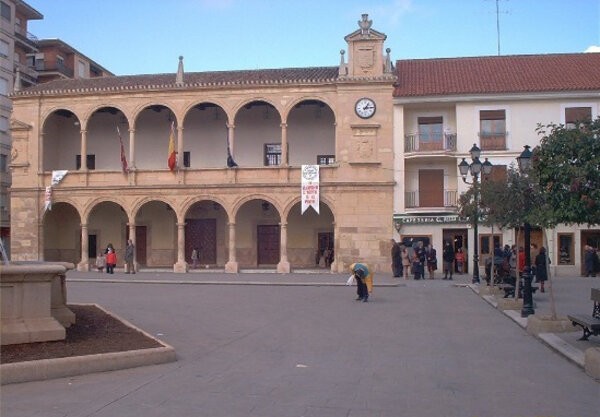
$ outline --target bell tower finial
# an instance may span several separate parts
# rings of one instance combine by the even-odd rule
[[[184,73],[183,60],[184,56],[179,56],[179,60],[178,69],[176,77],[176,81],[175,84],[179,86],[183,85],[184,84],[183,77]]]

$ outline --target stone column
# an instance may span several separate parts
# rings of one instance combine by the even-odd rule
[[[288,154],[287,133],[287,123],[281,123],[281,166],[288,166],[288,161],[289,157]]]
[[[89,267],[89,258],[88,253],[89,249],[88,242],[89,244],[88,228],[88,224],[81,224],[81,260],[76,269],[79,271],[89,272],[90,268]]]
[[[188,266],[185,260],[185,222],[181,223],[177,223],[178,231],[178,236],[177,243],[178,241],[177,250],[177,261],[174,267],[174,272],[179,273],[186,273],[188,269]]]
[[[235,125],[233,124],[227,124],[228,131],[228,135],[230,151],[233,156],[234,153],[234,143]]]
[[[238,264],[236,258],[236,238],[235,223],[229,223],[229,260],[225,266],[225,272],[230,273],[239,273]]]
[[[80,171],[87,171],[88,167],[87,166],[87,131],[85,130],[81,130],[81,160]]]
[[[277,271],[280,273],[290,273],[290,264],[287,257],[287,223],[281,221],[280,226],[280,261],[277,266]]]
[[[136,227],[135,223],[128,223],[129,231],[129,238],[133,243],[135,248],[137,248],[136,241]],[[136,250],[134,250],[134,259],[133,261],[134,271],[138,271],[137,259]]]
[[[129,160],[128,165],[130,170],[131,170],[136,167],[135,166],[135,129],[129,129]]]
[[[183,126],[178,126],[177,129],[177,165],[178,169],[180,169],[184,168],[183,163],[184,146],[183,135],[183,130],[184,130]]]

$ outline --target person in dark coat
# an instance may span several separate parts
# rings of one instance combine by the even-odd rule
[[[548,278],[546,266],[547,258],[545,247],[541,246],[539,251],[535,258],[535,263],[536,269],[535,273],[536,277],[536,282],[540,283],[540,291],[545,293],[544,283]]]
[[[392,263],[393,277],[401,277],[403,274],[403,267],[401,255],[401,251],[400,244],[393,239],[392,240],[392,244],[391,253]]]
[[[443,264],[444,280],[452,280],[453,274],[455,255],[454,249],[450,243],[450,242],[446,241],[443,250]],[[449,272],[449,277],[447,276]]]
[[[429,274],[429,279],[434,279],[435,270],[437,270],[437,252],[430,243],[426,248],[425,250],[426,254],[426,260],[427,270]]]
[[[596,277],[596,271],[595,264],[597,261],[597,255],[593,247],[589,246],[590,245],[585,245],[584,261],[585,273],[585,277]]]

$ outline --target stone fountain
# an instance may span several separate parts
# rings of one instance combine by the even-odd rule
[[[25,262],[10,262],[0,240],[0,251],[2,255],[2,263],[0,263],[0,293],[1,307],[0,312],[1,332],[0,341],[2,345],[60,340],[64,340],[66,336],[66,328],[75,322],[75,314],[66,307],[66,272],[74,267],[73,263]]]

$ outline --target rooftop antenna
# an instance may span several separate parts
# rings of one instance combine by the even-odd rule
[[[501,11],[500,10],[499,4],[500,0],[495,0],[496,10],[496,19],[497,39],[497,53],[499,57],[501,54],[501,50],[500,29],[500,15]],[[505,11],[501,13],[507,13],[509,13]]]

